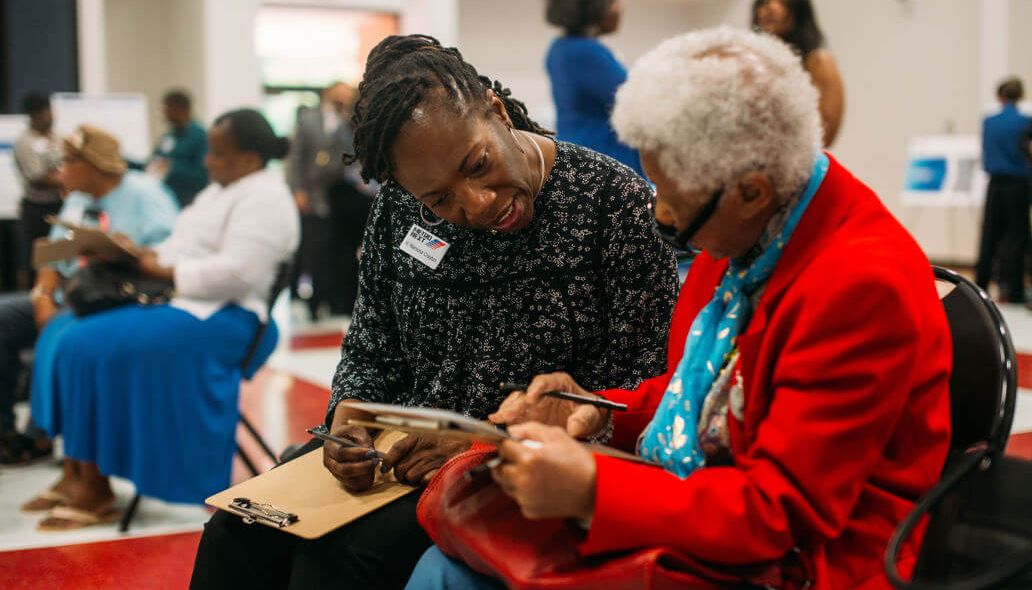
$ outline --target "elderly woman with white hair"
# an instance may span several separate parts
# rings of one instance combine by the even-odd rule
[[[892,529],[939,477],[948,450],[950,337],[929,264],[916,243],[867,186],[820,148],[821,132],[815,89],[789,48],[771,36],[717,28],[668,40],[639,61],[618,94],[612,121],[624,141],[641,151],[644,168],[656,185],[657,231],[676,244],[701,250],[683,287],[670,330],[668,372],[644,382],[635,391],[607,390],[598,394],[631,407],[615,414],[541,395],[556,390],[588,394],[565,373],[541,375],[503,406],[493,419],[511,424],[527,416],[555,424],[574,424],[581,435],[614,425],[612,444],[634,451],[653,466],[591,453],[560,427],[531,422],[508,427],[514,438],[539,444],[503,443],[493,477],[527,519],[567,518],[587,529],[576,549],[583,558],[578,571],[597,569],[614,556],[647,548],[664,548],[690,562],[703,563],[752,588],[756,571],[774,572],[775,587],[822,589],[889,588],[881,570],[882,556]],[[497,587],[498,558],[469,560],[481,574],[431,548],[412,577],[409,589]],[[643,570],[635,587],[653,587],[655,578]],[[454,535],[446,552],[471,555],[455,549]],[[508,522],[498,530],[519,531]]]

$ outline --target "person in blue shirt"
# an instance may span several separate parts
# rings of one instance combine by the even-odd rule
[[[167,93],[163,100],[164,114],[171,128],[163,135],[157,144],[147,168],[148,172],[163,180],[164,184],[173,192],[181,208],[190,204],[198,193],[208,185],[208,174],[203,162],[208,148],[206,132],[203,127],[192,117],[191,100],[188,94],[181,90],[172,90]]]
[[[976,283],[985,290],[993,275],[994,261],[998,266],[997,277],[1002,301],[1023,304],[1026,300],[1024,290],[1024,255],[1032,239],[1029,219],[1030,185],[1032,178],[1032,163],[1028,155],[1028,135],[1032,119],[1018,111],[1016,104],[1023,96],[1023,85],[1019,78],[1013,77],[1005,80],[998,86],[997,95],[1002,105],[1001,111],[983,119],[983,166],[990,178],[985,201],[981,240],[976,268]]]
[[[618,29],[622,14],[622,0],[549,0],[546,11],[546,18],[549,23],[564,30],[564,34],[553,41],[547,53],[546,64],[551,83],[556,112],[557,139],[583,146],[612,157],[644,176],[637,151],[620,142],[610,124],[609,119],[617,89],[626,80],[627,71],[608,48],[598,40],[599,36],[611,33]]]
[[[69,192],[58,215],[59,219],[74,224],[100,227],[106,231],[123,234],[134,242],[143,245],[155,245],[170,235],[178,212],[174,198],[160,183],[140,172],[127,171],[117,139],[100,129],[84,125],[63,141],[63,157],[58,177]],[[20,351],[32,347],[42,329],[56,319],[62,311],[60,288],[65,279],[73,275],[79,267],[75,262],[67,262],[40,269],[32,292],[0,296],[0,463],[18,463],[49,454],[50,443],[32,428],[26,435],[16,430],[13,411],[16,380],[21,370]],[[36,347],[36,363],[45,362],[48,353],[45,347]],[[61,238],[66,230],[56,225],[51,231],[51,239]]]

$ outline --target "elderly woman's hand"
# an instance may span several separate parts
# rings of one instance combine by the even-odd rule
[[[608,419],[608,411],[588,404],[548,397],[544,394],[553,391],[564,391],[589,396],[593,395],[579,386],[569,374],[562,372],[537,375],[525,391],[515,391],[506,398],[497,411],[489,416],[489,420],[498,424],[512,425],[527,422],[536,422],[548,425],[563,427],[570,436],[577,438],[587,438],[601,431],[605,426]]]
[[[530,446],[517,441],[506,441],[499,447],[499,454],[505,462],[492,470],[492,476],[502,489],[517,502],[523,515],[530,519],[556,518],[567,517],[588,520],[593,516],[595,498],[596,468],[592,453],[560,428],[534,423],[513,425],[508,432],[517,439],[537,441],[541,446]]]

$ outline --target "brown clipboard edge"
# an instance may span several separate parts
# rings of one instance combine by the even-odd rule
[[[74,232],[83,230],[94,231],[98,231],[105,234],[110,238],[110,242],[122,252],[126,254],[132,260],[138,260],[140,256],[139,248],[135,249],[130,249],[125,247],[113,239],[112,234],[97,229],[99,228],[84,226],[66,221],[54,215],[46,215],[44,221],[50,225],[59,225],[70,231]]]
[[[348,419],[346,423],[374,429],[390,429],[404,432],[433,434],[453,438],[498,445],[504,440],[512,440],[508,437],[500,435],[495,437],[472,433],[460,430],[450,429],[438,429],[413,426],[382,423],[357,419]],[[590,450],[595,453],[640,464],[662,468],[662,466],[639,456],[608,446],[578,441]]]

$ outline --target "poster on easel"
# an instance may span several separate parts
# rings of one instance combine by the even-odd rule
[[[17,139],[25,131],[29,119],[23,115],[0,115],[0,220],[18,218],[18,204],[23,190],[20,176],[17,171],[14,159],[14,144]]]
[[[922,207],[961,207],[980,206],[983,202],[988,179],[981,165],[981,149],[980,138],[973,134],[952,134],[919,136],[911,139],[907,151],[907,167],[902,198],[904,205]]]
[[[151,152],[147,101],[145,95],[128,93],[95,95],[75,93],[55,93],[50,97],[55,121],[55,132],[62,137],[69,135],[82,124],[86,124],[98,127],[113,135],[119,140],[124,158],[133,162],[141,163],[147,160]]]

